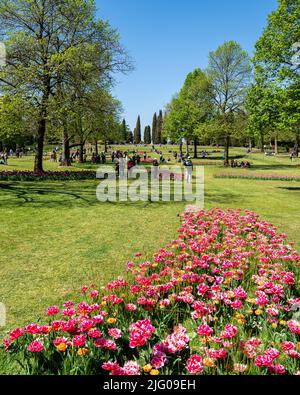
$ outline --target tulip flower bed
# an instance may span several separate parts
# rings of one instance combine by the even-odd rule
[[[239,179],[260,180],[272,180],[272,181],[276,180],[281,181],[300,181],[300,176],[294,176],[275,174],[246,174],[215,174],[214,176],[215,178],[234,179]]]
[[[50,181],[78,180],[91,179],[96,179],[96,171],[46,171],[42,173],[36,173],[32,171],[0,171],[0,181]]]
[[[82,287],[82,300],[65,302],[62,308],[53,305],[47,309],[46,324],[32,323],[23,328],[15,328],[3,342],[8,358],[14,358],[22,364],[25,372],[32,374],[110,374],[114,375],[219,374],[293,375],[300,374],[299,363],[300,354],[299,291],[299,271],[300,257],[285,240],[287,235],[277,233],[275,228],[251,212],[215,209],[210,211],[187,211],[181,215],[182,222],[177,239],[155,253],[151,261],[145,261],[140,253],[136,253],[133,261],[127,263],[127,278],[120,277],[98,290],[95,285]]]

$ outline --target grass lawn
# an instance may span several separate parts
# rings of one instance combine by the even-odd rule
[[[159,203],[115,204],[97,202],[95,194],[97,181],[49,182],[0,182],[0,254],[1,258],[0,271],[1,282],[0,289],[0,301],[5,304],[7,311],[7,324],[0,332],[2,336],[13,327],[30,322],[42,314],[47,306],[60,303],[68,299],[76,298],[82,285],[92,283],[103,285],[109,280],[124,273],[125,263],[132,258],[134,252],[140,251],[150,258],[155,251],[174,238],[179,224],[177,214],[184,209],[186,203]],[[300,251],[300,240],[298,215],[300,207],[300,186],[298,182],[276,181],[262,181],[231,179],[217,179],[212,176],[216,173],[246,171],[239,169],[224,170],[222,166],[205,166],[205,208],[245,208],[255,211],[263,218],[273,223],[289,235],[290,240],[295,241],[297,250]],[[274,158],[255,153],[248,159],[255,165],[251,171],[273,174],[300,174],[299,161],[291,164],[288,156]],[[33,169],[33,157],[20,159],[11,159],[9,169]],[[45,169],[57,169],[57,164],[46,162]],[[0,362],[0,372],[12,372]],[[233,155],[243,155],[245,150],[232,150]]]

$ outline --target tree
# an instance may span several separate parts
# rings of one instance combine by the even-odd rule
[[[249,91],[246,103],[246,107],[248,115],[248,129],[251,136],[259,138],[261,151],[264,152],[265,141],[266,137],[274,138],[275,142],[275,154],[279,151],[276,149],[278,148],[277,144],[279,136],[279,132],[282,131],[281,117],[282,107],[282,96],[283,92],[277,84],[266,82],[263,78],[259,78],[257,74],[255,82]]]
[[[144,132],[144,143],[147,144],[151,144],[151,128],[150,126],[146,126]]]
[[[127,124],[125,119],[124,118],[120,127],[121,129],[121,133],[120,131],[121,138],[120,136],[122,142],[125,143],[132,143],[133,141],[133,135],[128,124]]]
[[[256,50],[254,60],[256,67],[260,66],[264,73],[267,79],[280,80],[292,80],[299,78],[300,63],[299,54],[297,56],[297,49],[299,49],[300,35],[299,23],[300,17],[300,9],[299,0],[279,0],[278,8],[269,15],[268,20],[268,24],[264,30],[262,35],[257,42],[255,46]]]
[[[127,128],[126,120],[124,119],[122,120],[121,129],[121,137],[123,142],[126,143],[128,138],[128,126]]]
[[[162,139],[163,121],[163,113],[161,109],[157,118],[157,134],[156,138],[157,140],[157,144],[161,144],[162,143]]]
[[[141,125],[140,116],[138,116],[138,117],[135,129],[134,130],[134,143],[136,144],[140,144],[141,142]]]
[[[133,144],[134,140],[134,135],[132,131],[130,129],[128,136],[128,141],[126,142]]]
[[[209,64],[207,72],[211,80],[214,94],[214,102],[217,114],[216,118],[217,124],[222,126],[220,132],[225,142],[225,152],[224,159],[225,165],[229,165],[229,152],[230,138],[235,115],[244,111],[245,101],[252,74],[252,69],[250,59],[247,53],[243,50],[239,44],[233,41],[229,41],[220,46],[217,50],[209,54]]]
[[[156,111],[153,116],[152,127],[152,144],[157,144],[157,116]]]
[[[299,27],[300,11],[299,0],[279,0],[278,8],[268,16],[268,24],[255,46],[256,49],[254,58],[255,74],[263,79],[265,84],[277,85],[282,92],[281,121],[281,126],[294,133],[295,147],[295,151],[298,152],[300,144],[300,103],[299,96],[300,74],[300,62],[299,53],[300,31]]]
[[[93,70],[99,81],[109,81],[112,71],[128,71],[130,67],[127,56],[119,43],[119,37],[116,31],[111,28],[108,23],[96,19],[96,11],[94,2],[86,0],[35,0],[0,0],[0,15],[1,37],[7,48],[7,65],[1,70],[0,77],[2,94],[15,95],[27,101],[36,114],[37,119],[36,138],[37,144],[34,171],[43,172],[43,149],[50,113],[51,98],[57,95],[58,101],[63,101],[64,95],[68,90],[68,72],[73,64],[72,60],[74,55],[77,60],[79,54],[85,51],[91,54],[85,66],[85,70]],[[84,62],[83,56],[80,62]]]
[[[197,144],[199,139],[203,136],[205,129],[203,126],[211,118],[213,110],[212,93],[212,86],[207,74],[199,69],[197,69],[188,74],[183,87],[179,93],[173,97],[172,102],[168,105],[164,125],[164,134],[174,141],[179,141],[181,148],[183,137],[187,143],[187,151],[189,139],[194,141],[194,157],[197,157]]]
[[[23,146],[27,143],[32,145],[32,130],[36,127],[35,118],[35,114],[32,114],[26,102],[16,96],[10,97],[7,95],[0,97],[0,133],[1,151],[4,148],[16,148],[16,146]]]

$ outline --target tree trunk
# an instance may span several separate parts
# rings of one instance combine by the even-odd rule
[[[71,166],[70,159],[70,140],[67,132],[65,131],[63,132],[62,145],[62,161],[60,165],[63,166]]]
[[[260,146],[262,154],[264,151],[264,144],[265,146],[264,141],[264,136],[262,132],[260,134],[260,144],[262,146]]]
[[[181,158],[183,155],[183,146],[182,139],[180,139],[180,143],[179,147]]]
[[[278,155],[278,138],[277,134],[275,134],[274,143],[275,147],[274,145],[274,149],[275,155]]]
[[[107,153],[108,151],[107,142],[105,139],[104,148],[104,152]]]
[[[227,135],[225,139],[225,143],[224,158],[224,164],[225,166],[229,166],[229,149],[230,141],[230,137]]]
[[[83,157],[83,155],[84,143],[80,143],[79,148],[79,163],[83,163],[84,162]]]
[[[198,158],[197,149],[197,140],[195,137],[194,142],[194,159],[197,159]]]
[[[98,142],[99,141],[95,140],[95,154],[98,155]]]
[[[39,121],[37,139],[37,145],[36,147],[37,151],[35,156],[34,169],[34,173],[43,173],[43,156],[44,142],[44,138],[46,130],[46,121],[45,117],[41,117]]]
[[[187,157],[189,154],[189,143],[187,138],[186,140],[186,153]]]
[[[299,131],[296,135],[296,139],[294,149],[295,154],[297,155],[299,154],[300,142],[300,134]]]

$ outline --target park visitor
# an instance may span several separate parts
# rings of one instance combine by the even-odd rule
[[[185,167],[185,178],[188,183],[191,183],[192,181],[193,165],[192,161],[190,157],[189,157],[185,160],[184,160],[183,164]]]

